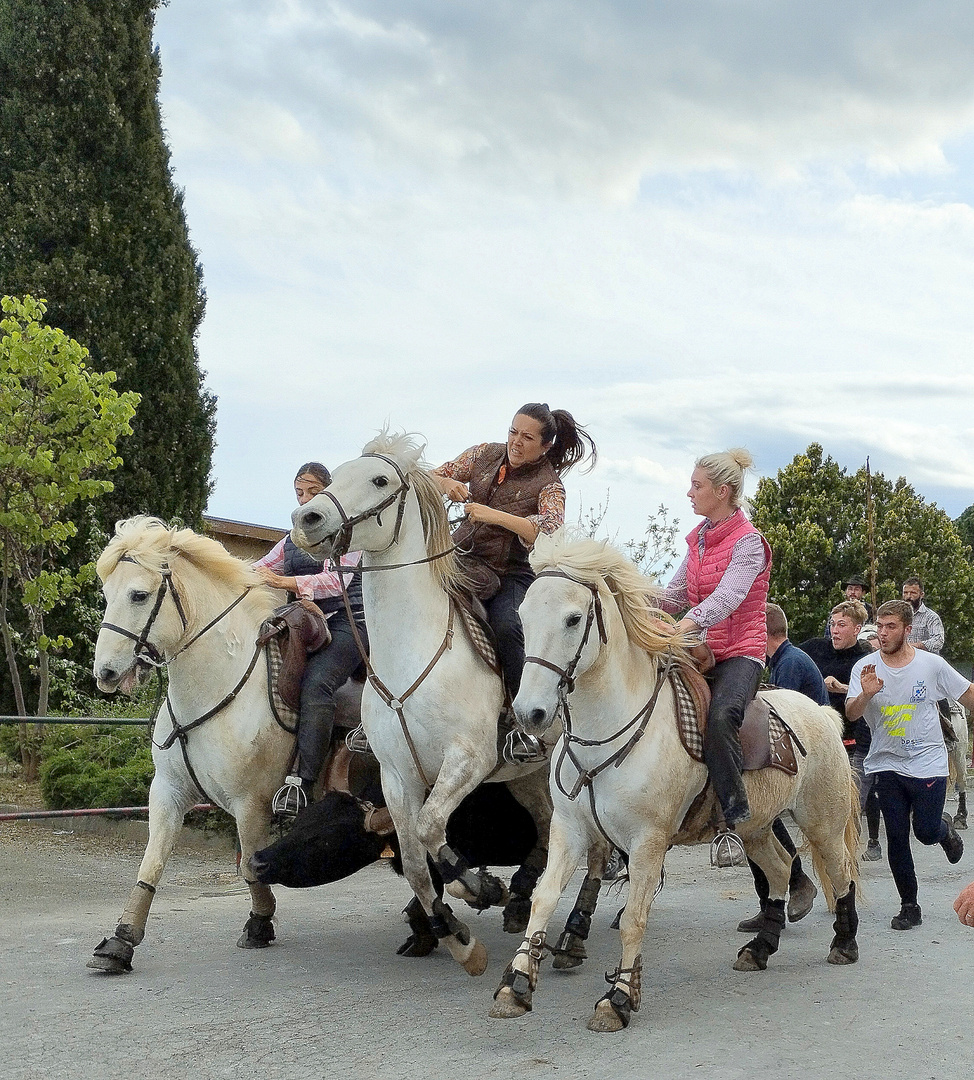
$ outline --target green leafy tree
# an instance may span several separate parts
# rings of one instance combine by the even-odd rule
[[[797,641],[820,635],[830,609],[841,598],[840,581],[854,574],[868,574],[867,499],[865,465],[852,474],[824,453],[822,446],[813,443],[773,478],[761,479],[754,502],[753,521],[768,539],[774,553],[770,596],[788,612],[792,638]],[[877,602],[900,597],[902,581],[914,573],[923,579],[927,603],[941,614],[946,628],[946,656],[965,660],[974,655],[974,568],[966,557],[966,548],[951,518],[935,504],[925,501],[902,476],[892,483],[879,473],[872,473],[871,484],[874,512],[874,543],[877,573]]]
[[[963,542],[971,550],[968,554],[968,558],[974,561],[974,504],[962,512],[962,514],[955,520],[954,524]]]
[[[3,296],[0,329],[0,414],[6,419],[0,438],[0,629],[15,705],[20,715],[28,715],[26,666],[36,677],[35,715],[47,715],[51,675],[50,653],[72,646],[64,635],[48,636],[45,616],[95,577],[91,562],[74,571],[58,559],[78,530],[71,513],[113,487],[103,475],[120,465],[115,442],[128,432],[140,396],[132,391],[120,394],[113,389],[115,374],[94,372],[86,366],[87,350],[60,330],[44,324],[45,304],[28,296],[21,299]],[[30,740],[25,726],[20,730],[25,779],[35,780],[38,766],[36,742],[44,733],[38,729]]]
[[[114,489],[98,502],[98,516],[108,532],[118,518],[141,512],[181,518],[199,528],[208,493],[214,431],[215,399],[203,389],[195,342],[205,303],[200,266],[188,236],[181,193],[174,187],[157,98],[161,62],[151,40],[158,0],[23,0],[0,8],[0,293],[47,297],[51,322],[88,347],[90,368],[117,373],[119,389],[139,391],[152,406],[140,410],[118,450],[125,461],[116,472]]]

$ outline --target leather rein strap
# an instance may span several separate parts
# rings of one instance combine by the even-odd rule
[[[594,822],[607,842],[614,846],[619,846],[608,834],[598,815],[593,782],[598,775],[610,767],[619,768],[645,733],[663,686],[675,667],[675,656],[668,651],[666,660],[659,670],[653,691],[648,701],[630,721],[605,739],[584,739],[573,733],[568,697],[575,689],[574,675],[593,625],[597,623],[601,644],[607,643],[602,607],[597,585],[581,581],[562,571],[550,570],[539,573],[537,577],[561,577],[590,589],[592,597],[581,642],[571,662],[563,669],[543,658],[531,656],[525,658],[525,663],[531,662],[547,668],[559,675],[558,693],[563,719],[563,743],[553,774],[559,791],[571,801],[577,799],[582,790],[587,789]],[[632,735],[621,747],[592,769],[584,769],[573,748],[573,744],[588,747],[607,746],[630,731]],[[562,769],[567,756],[579,775],[569,791],[562,780]]]

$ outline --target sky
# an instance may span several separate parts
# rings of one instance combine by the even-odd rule
[[[954,517],[974,501],[974,63],[974,5],[963,2],[744,0],[333,0],[173,0],[157,14],[163,120],[208,296],[198,355],[219,409],[211,515],[287,526],[295,468],[312,458],[333,467],[354,456],[382,425],[422,434],[434,466],[480,441],[502,441],[516,408],[531,400],[570,410],[598,442],[599,463],[592,473],[567,475],[569,519],[609,501],[603,529],[617,541],[640,537],[647,518],[662,502],[685,533],[695,524],[685,494],[696,457],[742,444],[755,455],[757,475],[773,475],[814,440],[850,471],[866,461],[890,478],[902,475]]]

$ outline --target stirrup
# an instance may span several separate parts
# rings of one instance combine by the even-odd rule
[[[720,868],[738,865],[745,865],[747,861],[746,849],[737,833],[731,830],[726,830],[717,834],[711,843],[710,854],[711,867]]]
[[[271,808],[274,815],[289,818],[293,818],[308,805],[308,799],[301,777],[294,775],[288,775],[285,779],[285,783],[274,795]]]
[[[507,733],[503,743],[502,756],[504,761],[509,765],[518,765],[539,763],[545,761],[547,757],[546,749],[540,738],[526,733],[517,728]]]
[[[361,723],[353,730],[348,732],[345,739],[345,743],[347,748],[350,752],[362,754],[371,754],[371,749],[363,726]]]

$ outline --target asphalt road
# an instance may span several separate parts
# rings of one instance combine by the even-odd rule
[[[974,933],[957,922],[950,903],[974,873],[974,850],[953,868],[936,847],[918,852],[924,923],[912,932],[893,932],[888,920],[899,908],[885,861],[863,865],[866,902],[860,906],[860,964],[841,969],[826,964],[832,919],[819,901],[808,918],[787,928],[766,973],[735,973],[731,965],[745,937],[734,932],[737,921],[756,909],[747,868],[712,871],[704,848],[670,852],[667,887],[655,906],[644,945],[644,1003],[627,1032],[593,1035],[584,1024],[605,987],[601,973],[619,960],[618,935],[608,927],[620,901],[604,899],[589,942],[590,960],[575,973],[556,973],[545,963],[533,1013],[515,1021],[493,1021],[486,1016],[499,976],[518,943],[501,932],[497,913],[462,912],[491,952],[485,976],[472,980],[441,950],[428,959],[400,959],[394,952],[407,933],[397,916],[408,899],[407,886],[380,863],[341,884],[308,891],[279,890],[278,944],[257,953],[234,946],[249,907],[228,855],[178,852],[157,897],[133,974],[107,978],[84,967],[94,945],[113,928],[141,855],[132,842],[56,833],[23,824],[0,826],[0,891],[4,946],[0,953],[0,1075],[6,1080],[55,1078],[307,1078],[587,1077],[745,1078],[838,1077],[966,1080],[974,1070]]]

